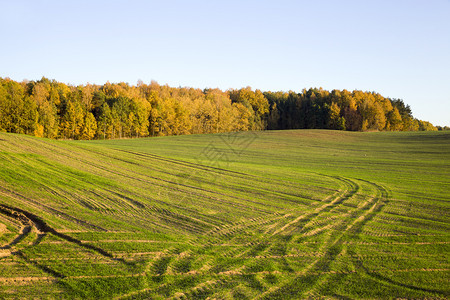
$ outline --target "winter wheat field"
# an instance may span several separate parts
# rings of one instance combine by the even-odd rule
[[[183,136],[101,141],[56,141],[0,132],[0,298],[219,299],[359,298],[450,298],[450,132],[343,132],[320,130],[292,130]]]

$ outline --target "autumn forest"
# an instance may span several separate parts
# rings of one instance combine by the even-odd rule
[[[149,84],[140,82],[136,86],[125,83],[107,83],[103,85],[94,85],[90,84],[74,86],[43,78],[38,81],[25,81],[19,82],[6,78],[0,78],[0,131],[27,134],[42,137],[68,139],[108,139],[132,137],[160,136],[256,130],[298,129],[328,129],[358,131],[403,131],[438,130],[431,123],[415,119],[409,106],[399,99],[390,99],[373,92],[338,90],[328,91],[321,88],[304,89],[301,93],[291,92],[263,92],[249,87],[224,91],[217,89],[200,89],[160,85],[154,81]]]

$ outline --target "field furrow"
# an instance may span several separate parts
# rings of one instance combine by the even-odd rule
[[[449,298],[448,280],[450,272],[450,197],[448,190],[450,164],[449,141],[439,137],[439,133],[425,134],[352,133],[305,130],[285,132],[261,132],[243,149],[236,149],[221,135],[103,141],[52,141],[26,136],[0,133],[0,298],[134,299],[211,299],[392,298]]]

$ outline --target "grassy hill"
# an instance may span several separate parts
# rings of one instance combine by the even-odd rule
[[[166,137],[143,139],[97,141],[58,141],[11,134],[0,133],[0,298],[48,297],[53,298],[115,298],[119,299],[178,298],[277,299],[317,297],[360,298],[449,298],[450,259],[450,134],[446,132],[383,133],[342,132],[319,130],[294,130]]]

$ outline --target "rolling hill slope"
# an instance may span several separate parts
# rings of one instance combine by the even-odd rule
[[[394,296],[412,298],[434,297],[449,298],[450,188],[450,134],[445,132],[385,133],[340,132],[320,130],[294,130],[166,137],[143,139],[97,141],[56,141],[0,132],[0,298],[28,297],[73,298],[240,298],[276,299],[318,297],[378,298]]]

